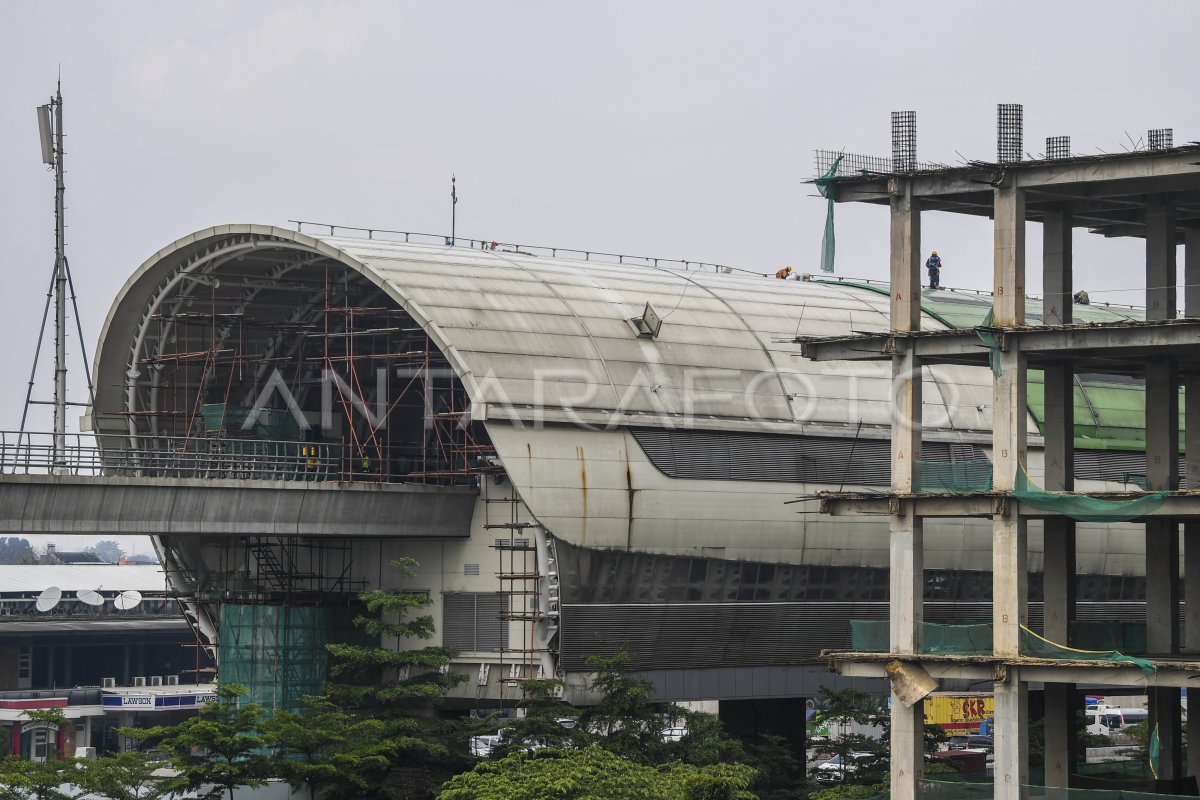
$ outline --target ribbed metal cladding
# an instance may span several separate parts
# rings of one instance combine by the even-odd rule
[[[496,652],[507,646],[507,625],[500,618],[505,606],[502,596],[495,593],[466,593],[460,592],[443,594],[443,615],[441,629],[443,644],[467,652]]]
[[[767,481],[841,485],[887,486],[890,482],[890,445],[887,439],[845,438],[728,432],[634,428],[631,433],[655,467],[671,478],[722,480]],[[923,459],[934,461],[964,460],[983,458],[983,452],[970,445],[928,442],[923,445]]]
[[[1074,478],[1118,482],[1136,482],[1136,478],[1145,479],[1146,461],[1144,452],[1102,451],[1094,451],[1076,450],[1074,457]],[[1177,460],[1181,486],[1186,486],[1186,458],[1181,457]]]
[[[799,664],[816,662],[822,649],[850,649],[850,619],[887,619],[888,603],[808,602],[803,603],[650,605],[563,605],[560,635],[560,664],[565,670],[586,670],[585,658],[590,655],[610,656],[623,649],[629,653],[632,669],[671,669]],[[991,603],[933,603],[925,603],[925,619],[930,622],[951,623],[991,622]],[[1145,618],[1145,604],[1140,602],[1078,603],[1076,617],[1081,620],[1142,622]],[[1036,630],[1042,627],[1043,613],[1042,603],[1029,603],[1029,625]]]

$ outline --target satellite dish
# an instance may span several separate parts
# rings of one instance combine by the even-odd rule
[[[76,591],[76,595],[79,600],[91,606],[99,606],[104,604],[104,597],[98,591],[90,589]]]
[[[125,590],[114,599],[114,606],[119,610],[131,610],[141,603],[143,599],[141,593],[135,590]]]
[[[35,604],[36,609],[40,612],[45,612],[54,608],[60,601],[62,597],[62,590],[56,586],[50,586],[41,592],[38,597]]]

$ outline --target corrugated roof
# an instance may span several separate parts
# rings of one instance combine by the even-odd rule
[[[145,593],[164,593],[166,589],[165,575],[158,565],[123,566],[119,565],[89,565],[0,565],[0,594],[36,594],[51,586],[57,586],[65,592],[73,592],[85,589],[104,591],[134,590]]]
[[[773,278],[683,270],[648,264],[614,264],[507,252],[344,237],[315,237],[271,226],[228,225],[197,232],[161,250],[130,277],[107,319],[97,360],[98,386],[121,387],[135,333],[149,301],[182,258],[236,240],[237,246],[308,250],[347,264],[383,288],[423,328],[453,366],[483,419],[517,419],[523,422],[560,421],[607,425],[675,426],[685,419],[701,419],[705,428],[809,432],[815,427],[884,429],[891,424],[888,365],[813,362],[803,358],[797,337],[885,331],[890,327],[888,290],[849,283],[782,281]],[[925,368],[925,426],[984,434],[991,429],[992,381],[988,369],[939,365]],[[987,299],[949,293],[929,298],[925,328],[961,325],[986,312]],[[648,302],[664,320],[656,339],[640,338],[629,320],[640,316]],[[110,409],[124,407],[114,388],[100,388],[98,405]],[[1079,316],[1121,318],[1124,314],[1092,307]]]

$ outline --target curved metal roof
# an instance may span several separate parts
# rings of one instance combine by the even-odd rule
[[[97,355],[98,407],[120,408],[109,387],[123,385],[136,322],[179,264],[225,242],[259,255],[274,248],[315,252],[353,268],[381,287],[423,327],[463,379],[478,418],[644,425],[691,424],[700,427],[798,430],[847,425],[887,426],[890,421],[888,369],[879,365],[821,364],[802,359],[794,338],[888,329],[887,291],[848,283],[790,281],[674,269],[645,264],[611,264],[460,247],[441,247],[359,238],[317,237],[270,226],[231,225],[212,228],[187,236],[155,254],[126,282],[106,321]],[[941,366],[927,369],[925,418],[927,426],[977,432],[990,429],[991,377],[984,369]],[[649,303],[664,320],[658,338],[640,338],[630,321]],[[943,328],[938,315],[925,315],[924,327]]]

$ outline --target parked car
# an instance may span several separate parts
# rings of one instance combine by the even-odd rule
[[[674,726],[664,729],[662,733],[664,741],[669,742],[676,742],[680,741],[688,735],[688,729],[685,727]]]
[[[994,741],[991,736],[973,735],[957,735],[950,738],[947,743],[946,749],[951,750],[959,750],[976,749],[983,750],[990,753],[994,751]]]
[[[841,755],[835,755],[824,763],[816,767],[813,771],[813,777],[815,781],[824,785],[835,785],[844,782],[847,775],[857,772],[864,766],[876,762],[881,756],[876,753],[861,751],[850,752],[844,764]]]

